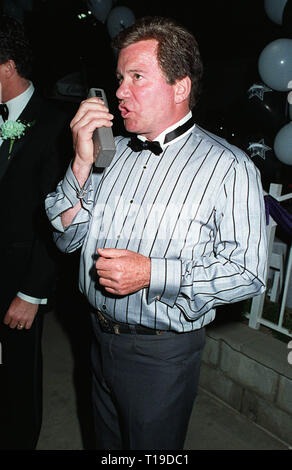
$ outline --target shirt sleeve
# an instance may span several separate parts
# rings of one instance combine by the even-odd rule
[[[81,246],[88,229],[89,222],[93,208],[94,201],[92,179],[92,172],[83,187],[81,188],[73,172],[70,164],[65,175],[63,180],[59,183],[55,192],[48,194],[45,202],[46,212],[49,219],[55,230],[54,235],[54,239],[59,249],[64,252],[72,252],[76,250]],[[80,201],[81,207],[69,227],[63,227],[61,217],[63,212],[75,206]]]
[[[41,305],[47,304],[47,299],[40,299],[29,296],[18,291],[17,296],[23,300],[24,300],[33,304],[43,304]]]
[[[151,258],[151,273],[150,284],[148,294],[148,302],[150,303],[156,300],[162,301],[171,306],[173,306],[181,288],[182,268],[182,264],[180,260],[176,260],[163,258],[162,259],[156,258]]]
[[[242,162],[235,164],[216,198],[216,204],[213,211],[214,227],[210,234],[213,238],[213,250],[193,260],[176,260],[150,259],[152,268],[150,285],[148,289],[148,303],[158,299],[171,307],[176,305],[193,320],[215,307],[227,303],[237,302],[264,292],[267,266],[267,248],[265,215],[263,193],[259,173],[253,163],[246,159]]]

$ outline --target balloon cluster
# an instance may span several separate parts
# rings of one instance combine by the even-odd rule
[[[123,6],[117,6],[113,7],[117,0],[88,0],[87,3],[90,10],[95,17],[97,19],[106,25],[109,34],[112,39],[121,31],[125,29],[133,24],[135,20],[135,16],[131,9],[127,7]]]
[[[274,151],[277,158],[283,163],[287,165],[292,165],[292,92],[288,90],[292,90],[292,39],[285,38],[281,38],[273,41],[264,48],[259,57],[258,64],[258,70],[261,78],[266,86],[273,90],[280,92],[285,95],[286,104],[289,108],[288,119],[291,122],[286,123],[277,133],[274,140]],[[275,23],[279,25],[283,25],[283,17],[285,9],[289,0],[265,0],[265,11],[268,17]]]

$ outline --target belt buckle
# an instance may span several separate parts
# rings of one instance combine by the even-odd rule
[[[120,329],[119,325],[115,324],[113,325],[110,323],[108,321],[99,310],[97,310],[97,314],[99,319],[103,326],[104,330],[109,331],[107,332],[112,332],[117,335],[121,334],[120,333]]]
[[[114,334],[119,335],[120,333],[119,329],[119,325],[115,324],[113,326]]]
[[[99,310],[97,310],[97,314],[102,330],[108,332],[112,332],[112,327],[109,323],[108,321],[102,314]]]
[[[100,321],[106,324],[109,322],[106,320],[106,319],[99,310],[97,310],[97,314]]]

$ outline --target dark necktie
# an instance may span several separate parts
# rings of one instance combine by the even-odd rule
[[[133,151],[138,152],[146,149],[151,151],[158,156],[163,151],[158,141],[147,141],[149,140],[144,141],[140,140],[135,134],[129,142],[128,145]],[[165,144],[170,142],[176,138],[183,134],[195,124],[195,119],[193,115],[190,119],[180,126],[179,126],[172,131],[167,134],[166,135],[163,143]]]
[[[8,108],[6,104],[1,103],[0,106],[0,114],[2,117],[4,122],[5,121],[8,119],[8,115],[9,113]]]

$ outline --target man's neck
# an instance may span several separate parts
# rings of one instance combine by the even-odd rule
[[[161,145],[164,143],[164,139],[167,133],[169,133],[176,128],[180,126],[187,121],[192,117],[192,114],[190,110],[188,110],[185,115],[182,116],[172,124],[165,129],[160,133],[153,139],[148,139],[144,134],[144,136],[140,134],[139,136],[141,140],[153,140],[158,141]]]
[[[5,103],[18,96],[28,89],[27,88],[30,86],[30,81],[21,77],[18,77],[17,80],[13,80],[7,87],[5,86],[2,87],[2,102]]]

